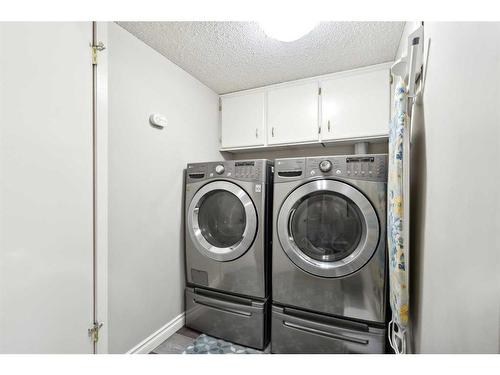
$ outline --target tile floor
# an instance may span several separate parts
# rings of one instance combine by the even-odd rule
[[[150,354],[182,354],[186,347],[193,342],[193,340],[201,334],[200,332],[192,330],[186,327],[182,327],[175,333],[152,351]]]
[[[170,337],[153,350],[150,354],[182,354],[186,347],[193,342],[193,340],[201,334],[200,332],[191,329],[186,327],[182,327],[175,333]],[[270,354],[270,344],[263,352],[265,354]]]

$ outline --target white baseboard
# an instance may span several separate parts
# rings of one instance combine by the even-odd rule
[[[175,333],[179,329],[183,327],[185,322],[185,313],[183,312],[162,327],[158,330],[131,349],[125,354],[148,354],[160,344]]]

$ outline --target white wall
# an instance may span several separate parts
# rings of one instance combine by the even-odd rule
[[[425,22],[425,39],[431,39],[426,86],[422,104],[416,108],[416,122],[413,133],[412,178],[411,301],[411,315],[414,337],[414,351],[420,353],[498,353],[500,349],[500,170],[498,166],[500,142],[500,23],[439,23]]]
[[[125,352],[183,312],[184,263],[183,236],[183,170],[188,162],[215,160],[222,159],[218,151],[218,98],[215,93],[155,51],[115,24],[109,24],[109,33],[109,165],[109,349],[111,353]],[[168,126],[162,130],[151,127],[147,120],[152,112],[160,112],[168,118]]]

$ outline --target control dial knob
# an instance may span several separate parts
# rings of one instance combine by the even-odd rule
[[[319,169],[323,172],[329,172],[332,168],[332,163],[328,160],[322,160],[319,165]]]
[[[220,175],[224,173],[225,169],[223,165],[220,164],[215,167],[215,172]]]

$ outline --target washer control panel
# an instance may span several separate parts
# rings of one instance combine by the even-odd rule
[[[262,170],[262,166],[254,161],[234,161],[235,169],[235,177],[239,179],[246,179],[257,180],[261,174]]]
[[[235,161],[227,161],[203,163],[196,163],[188,164],[187,169],[187,174],[186,178],[188,183],[209,179],[225,178],[248,181],[262,181],[266,179],[266,167],[270,162],[266,160],[261,159],[257,160]]]
[[[331,171],[332,167],[332,165],[331,161],[324,159],[326,160],[322,160],[319,164],[319,168],[321,171],[326,173],[327,172]]]
[[[310,177],[327,176],[378,181],[387,181],[387,155],[383,154],[374,154],[372,155],[364,155],[321,157],[312,157],[306,159],[306,176]]]
[[[225,168],[224,165],[220,164],[215,166],[215,172],[219,175],[223,174],[225,172]]]

